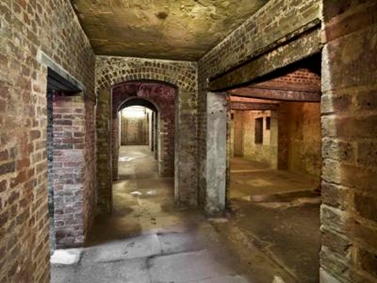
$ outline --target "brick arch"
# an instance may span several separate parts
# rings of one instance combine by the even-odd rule
[[[131,98],[139,98],[144,99],[148,101],[154,105],[162,115],[167,115],[170,107],[175,105],[175,101],[178,93],[178,89],[174,85],[166,84],[165,82],[155,81],[130,81],[115,85],[112,89],[112,109],[113,115],[119,111],[119,107],[126,101]]]
[[[157,112],[161,111],[157,108],[157,106],[147,99],[146,98],[130,97],[119,106],[118,111],[118,112],[128,107],[135,106],[143,106],[153,111]]]
[[[189,92],[196,92],[196,63],[173,61],[154,60],[150,59],[126,58],[99,56],[97,60],[96,77],[96,82],[97,90],[101,90],[110,88],[118,84],[129,81],[139,81],[144,80],[159,81],[175,85],[180,91]]]
[[[112,206],[112,189],[113,166],[111,148],[112,130],[109,126],[109,121],[113,120],[112,105],[111,99],[114,88],[126,82],[149,82],[153,81],[175,86],[176,92],[174,134],[175,132],[174,150],[172,150],[174,157],[174,195],[177,206],[197,206],[197,138],[196,134],[197,124],[197,62],[191,62],[147,59],[139,58],[104,56],[96,56],[96,72],[97,114],[97,173],[98,177],[97,198],[98,209],[99,213],[110,213]]]
[[[118,112],[121,105],[128,100],[134,98],[139,98],[144,99],[152,103],[158,109],[159,141],[158,160],[159,174],[163,177],[174,177],[175,139],[175,102],[177,95],[177,88],[162,82],[153,82],[135,81],[133,82],[125,82],[117,85],[112,88],[112,156],[113,179],[118,179],[119,138],[118,140],[119,130]]]

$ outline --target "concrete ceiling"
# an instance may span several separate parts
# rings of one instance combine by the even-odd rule
[[[265,4],[269,0],[71,0],[82,25],[90,40],[96,54],[103,55],[130,56],[152,58],[184,60],[197,60],[202,56]]]

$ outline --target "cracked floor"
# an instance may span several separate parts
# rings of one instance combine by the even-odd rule
[[[184,210],[178,211],[174,209],[173,186],[173,178],[158,178],[157,164],[148,148],[141,146],[121,147],[120,158],[120,180],[113,184],[113,215],[106,217],[98,218],[90,236],[87,247],[81,249],[60,251],[74,257],[70,264],[61,264],[58,254],[53,257],[52,272],[52,283],[78,282],[83,283],[109,282],[113,283],[122,282],[142,283],[147,282],[206,282],[227,283],[260,282],[252,279],[249,273],[221,236],[199,211]]]

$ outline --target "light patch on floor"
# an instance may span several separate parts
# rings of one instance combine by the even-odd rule
[[[82,251],[82,249],[59,249],[54,251],[51,257],[51,264],[62,265],[69,265],[76,264],[79,262]]]

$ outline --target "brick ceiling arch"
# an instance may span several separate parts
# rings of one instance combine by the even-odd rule
[[[173,61],[166,61],[147,59],[132,58],[106,57],[100,56],[97,58],[96,79],[96,85],[97,91],[100,90],[111,88],[119,84],[130,81],[157,81],[170,84],[176,86],[180,92],[196,92],[197,81],[196,80],[196,63]]]

